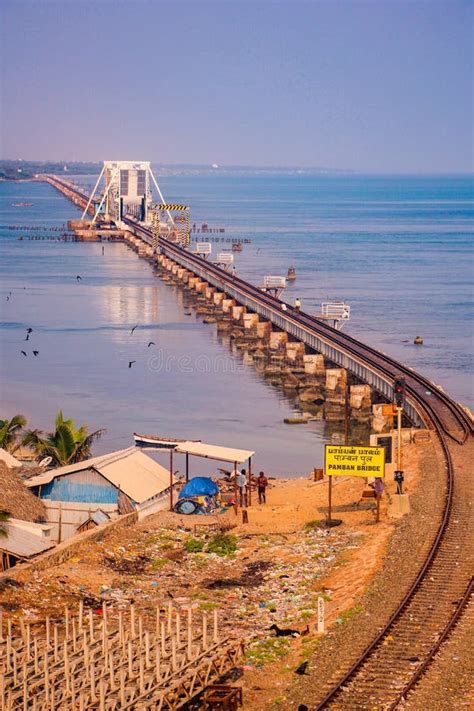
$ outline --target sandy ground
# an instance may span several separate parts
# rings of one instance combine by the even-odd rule
[[[31,573],[26,571],[17,576],[18,586],[5,585],[0,591],[0,604],[12,619],[24,616],[33,623],[46,617],[62,618],[66,604],[74,609],[82,597],[93,607],[99,607],[103,599],[118,607],[125,607],[132,598],[145,615],[158,604],[172,599],[177,606],[191,605],[200,610],[218,609],[224,632],[245,636],[247,650],[240,682],[244,687],[245,708],[255,710],[266,708],[277,701],[295,680],[295,669],[311,654],[318,642],[316,627],[318,598],[324,597],[326,625],[342,624],[381,564],[389,540],[398,522],[386,515],[390,494],[394,492],[393,482],[387,479],[387,489],[382,502],[380,523],[375,522],[374,503],[360,500],[366,482],[356,477],[336,479],[333,488],[333,516],[344,520],[340,527],[328,529],[317,522],[324,522],[327,513],[328,483],[299,479],[270,482],[266,505],[253,505],[248,510],[248,523],[242,523],[242,510],[236,515],[232,508],[224,515],[212,517],[192,517],[160,512],[129,528],[113,532],[103,540],[86,542],[74,557],[54,569]],[[193,534],[193,524],[226,520],[233,526],[230,534],[235,537],[236,550],[232,555],[222,556],[205,551],[214,534]],[[418,474],[417,448],[411,444],[404,450],[408,489],[415,487]],[[269,628],[272,623],[300,631],[302,636],[276,638]],[[188,552],[186,547],[191,539],[199,540],[204,549],[199,552]]]

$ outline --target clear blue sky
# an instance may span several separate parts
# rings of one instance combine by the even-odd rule
[[[201,1],[115,0],[1,0],[2,117],[1,156],[10,158],[75,160],[146,159],[167,163],[324,166],[370,172],[455,172],[472,170],[473,118],[473,2],[469,0],[373,0],[284,1],[238,0]]]

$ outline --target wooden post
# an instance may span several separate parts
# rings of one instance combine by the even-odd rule
[[[57,662],[58,660],[58,625],[54,624],[53,630],[54,646],[54,661]]]
[[[237,466],[237,462],[234,462],[234,507],[235,513],[237,516],[238,508],[238,499],[239,501],[238,492],[237,479],[238,475]]]
[[[155,648],[155,671],[156,681],[158,684],[161,680],[160,656],[160,651],[159,644],[157,641]]]
[[[135,627],[135,610],[134,603],[131,603],[130,608],[130,618],[131,636],[131,640],[135,639],[136,632]]]
[[[188,659],[191,660],[192,656],[192,609],[193,608],[189,607],[187,617],[187,651]]]
[[[248,482],[248,488],[247,505],[251,507],[252,499],[252,457],[249,457]]]
[[[139,648],[141,649],[143,645],[143,619],[142,615],[139,615],[138,621],[139,637]]]
[[[142,656],[140,656],[139,659],[139,675],[140,695],[144,694],[145,689],[144,684],[144,661]]]
[[[147,670],[150,666],[150,640],[149,633],[147,630],[145,633],[145,661],[146,668]]]
[[[167,629],[169,634],[170,632],[171,634],[172,622],[172,605],[171,600],[168,604]]]
[[[92,609],[89,609],[88,614],[89,618],[89,622],[90,642],[92,643],[94,640],[94,630],[93,613]]]
[[[70,672],[69,665],[67,640],[64,640],[63,645],[63,654],[64,674],[66,685],[66,692],[68,695],[70,691],[69,678],[69,674]]]
[[[49,649],[51,640],[50,639],[50,622],[49,617],[46,617],[46,646],[49,651]]]
[[[128,669],[130,678],[133,674],[133,663],[132,644],[130,640],[128,643]]]
[[[331,520],[332,512],[332,476],[328,476],[328,522],[332,521]]]
[[[157,606],[156,611],[156,622],[155,633],[157,637],[159,636],[160,632],[160,608],[161,607]]]
[[[181,635],[180,631],[181,615],[177,613],[176,618],[176,634],[177,648],[179,649],[181,645]]]
[[[83,623],[83,600],[81,599],[79,603],[79,612],[78,623],[79,629],[82,629]]]
[[[213,642],[217,642],[219,638],[218,635],[218,622],[217,611],[215,608],[213,615]]]
[[[187,483],[189,480],[189,454],[190,453],[186,452],[186,472],[185,479]]]
[[[170,492],[169,496],[170,504],[170,511],[174,510],[173,509],[173,451],[174,450],[170,449]]]
[[[122,707],[124,706],[126,702],[125,691],[125,671],[122,667],[120,670],[120,702]]]
[[[202,643],[203,649],[204,651],[207,647],[207,613],[203,611],[202,622]]]
[[[165,624],[161,622],[161,645],[162,655],[165,656],[166,652],[166,637]]]

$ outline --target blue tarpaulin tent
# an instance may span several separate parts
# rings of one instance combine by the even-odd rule
[[[194,477],[188,481],[179,494],[179,499],[186,498],[190,498],[198,496],[209,496],[217,494],[219,490],[218,486],[209,478],[205,477]]]

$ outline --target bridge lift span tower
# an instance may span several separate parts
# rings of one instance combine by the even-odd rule
[[[96,196],[98,200],[92,223],[93,225],[100,216],[101,220],[115,222],[118,227],[124,229],[125,225],[122,220],[125,215],[133,215],[138,221],[151,226],[156,208],[152,194],[152,186],[153,184],[160,199],[160,203],[166,207],[164,198],[148,161],[104,161],[103,166],[82,216],[82,220],[87,216],[89,207]],[[169,210],[166,210],[170,223],[174,228],[174,221]]]

